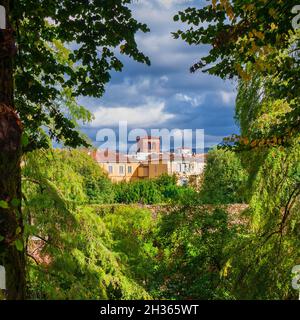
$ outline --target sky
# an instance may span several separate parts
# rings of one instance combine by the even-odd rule
[[[79,102],[94,113],[95,119],[92,123],[82,129],[98,147],[96,140],[97,131],[103,128],[117,128],[119,121],[127,120],[129,128],[158,129],[164,128],[173,129],[204,129],[205,135],[205,146],[210,147],[220,143],[224,137],[239,132],[234,120],[234,109],[236,93],[235,84],[230,81],[224,81],[216,77],[199,72],[191,74],[188,69],[208,52],[209,47],[202,45],[190,46],[181,40],[175,40],[171,33],[183,27],[181,23],[175,23],[172,18],[178,11],[183,10],[189,6],[198,5],[202,1],[184,0],[140,0],[134,1],[131,7],[134,17],[139,21],[147,24],[151,30],[148,34],[141,33],[137,34],[136,39],[140,50],[151,59],[151,67],[133,61],[126,57],[121,57],[125,69],[120,73],[113,73],[112,78],[106,89],[106,93],[100,99],[84,98]]]

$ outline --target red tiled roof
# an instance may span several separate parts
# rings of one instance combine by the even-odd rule
[[[154,140],[160,140],[160,137],[151,136],[147,136],[145,137],[137,137],[141,140],[146,140],[146,139],[151,140],[154,139],[152,140],[156,139]]]
[[[121,153],[117,153],[107,149],[105,150],[98,150],[93,153],[93,157],[97,163],[148,163],[152,161],[160,161],[164,162],[171,161],[175,161],[182,162],[180,161],[188,162],[192,162],[194,161],[199,162],[203,162],[206,158],[204,154],[198,154],[193,156],[179,155],[172,153],[167,153],[155,154],[155,153],[148,155],[146,160],[140,160],[130,156]]]
[[[112,150],[105,149],[107,150],[97,150],[94,154],[94,159],[99,163],[104,163],[108,162],[112,163],[117,162],[115,163],[122,162],[127,162],[127,158],[125,155],[111,151]]]
[[[126,163],[141,162],[137,160],[127,156],[127,155],[121,153],[117,153],[113,151],[107,149],[105,150],[99,150],[94,153],[93,157],[97,163]]]

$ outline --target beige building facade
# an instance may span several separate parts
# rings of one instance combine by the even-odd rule
[[[119,153],[115,153],[109,150],[99,150],[94,153],[93,156],[95,160],[107,173],[112,182],[118,183],[123,181],[127,181],[125,182],[147,179],[153,179],[165,174],[172,175],[176,175],[180,184],[186,183],[190,176],[195,176],[199,175],[203,172],[205,164],[205,155],[194,155],[185,149],[184,153],[180,151],[173,153],[164,153],[160,152],[160,139],[155,137],[137,138],[137,153],[133,155],[127,155]]]

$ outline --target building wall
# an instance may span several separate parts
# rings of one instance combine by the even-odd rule
[[[168,165],[161,163],[146,164],[138,163],[99,163],[100,167],[104,169],[107,173],[112,182],[116,183],[124,181],[128,182],[131,181],[146,179],[152,179],[160,176],[163,174],[168,174]]]
[[[172,175],[173,174],[184,175],[182,174],[189,175],[198,175],[203,173],[205,167],[205,163],[203,162],[204,163],[197,161],[169,161],[168,164],[168,174]]]
[[[141,153],[160,153],[160,139],[158,138],[140,138],[140,139],[137,143],[138,152]]]
[[[120,182],[125,181],[127,182],[137,180],[139,179],[138,170],[138,169],[140,165],[139,163],[127,163],[123,162],[125,163],[99,163],[100,167],[101,167],[108,173],[108,177],[110,178],[112,182]]]
[[[168,174],[168,164],[166,163],[150,163],[149,166],[149,178],[152,179],[160,176],[164,174]]]
[[[146,165],[140,165],[138,169],[138,178],[141,179],[148,179],[149,177],[149,167]]]
[[[107,173],[112,182],[116,183],[124,181],[128,182],[131,181],[146,179],[152,179],[160,176],[164,174],[168,174],[171,175],[176,174],[179,178],[202,174],[205,166],[205,162],[193,161],[170,161],[166,162],[161,161],[157,162],[148,163],[134,162],[123,162],[117,163],[113,162],[107,163],[99,163],[100,167],[102,167]]]

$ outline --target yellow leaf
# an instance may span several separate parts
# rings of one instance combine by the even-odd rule
[[[278,29],[278,25],[277,27],[275,23],[271,23],[271,31],[273,31],[277,29]]]
[[[258,39],[263,40],[265,36],[264,35],[263,33],[259,31],[253,30],[253,32],[257,38],[260,38]]]
[[[244,6],[244,10],[247,11],[252,11],[255,7],[255,5],[253,4],[248,4]]]
[[[121,53],[123,53],[125,51],[126,47],[125,45],[121,45],[120,48]]]
[[[226,278],[228,276],[229,270],[231,267],[231,259],[229,259],[226,263],[222,270],[220,271],[220,275],[223,279],[223,277]]]

